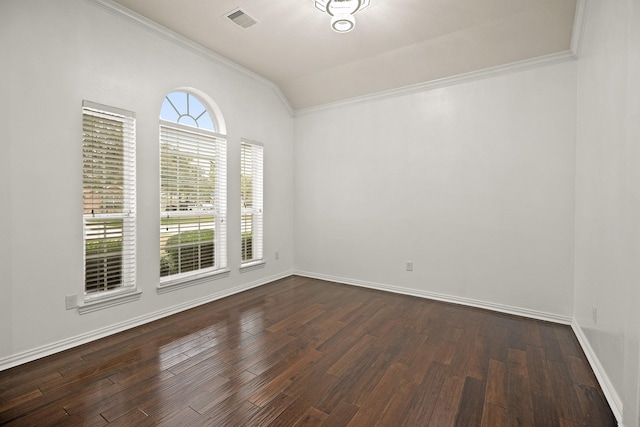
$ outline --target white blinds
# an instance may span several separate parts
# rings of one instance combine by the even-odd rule
[[[133,113],[84,101],[83,106],[83,214],[85,269],[85,294],[116,290],[123,287],[135,287],[136,220],[135,149],[135,118]]]
[[[242,141],[241,146],[241,246],[242,253],[241,258],[243,264],[259,261],[263,259],[263,145],[256,142]]]
[[[200,272],[205,269],[214,270],[226,267],[226,141],[223,136],[205,130],[163,122],[160,127],[161,206],[160,253],[161,258],[160,277],[180,275],[187,273]]]

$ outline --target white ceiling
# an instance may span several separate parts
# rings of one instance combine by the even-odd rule
[[[119,4],[270,80],[278,85],[295,110],[301,109],[511,63],[569,50],[577,0],[371,0],[371,6],[356,14],[356,27],[351,33],[337,34],[330,29],[328,15],[316,9],[312,0],[114,0]],[[227,19],[226,15],[239,7],[257,20],[258,24],[243,30]]]

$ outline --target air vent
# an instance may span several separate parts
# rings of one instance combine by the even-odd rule
[[[236,10],[226,15],[227,18],[240,27],[244,29],[248,28],[256,24],[258,22],[241,9],[236,9]]]

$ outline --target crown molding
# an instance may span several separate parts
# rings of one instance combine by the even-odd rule
[[[295,110],[295,115],[298,116],[344,106],[385,99],[417,93],[492,77],[570,61],[575,60],[577,56],[570,50],[560,52],[520,61],[461,74],[428,81],[411,85],[352,98],[344,100],[307,108]]]
[[[496,76],[578,59],[580,52],[587,14],[587,8],[589,0],[577,0],[570,46],[569,50],[539,57],[456,75],[392,89],[311,107],[299,109],[293,107],[278,85],[258,74],[202,46],[119,4],[111,0],[84,0],[85,2],[98,7],[145,30],[150,31],[170,41],[188,49],[218,64],[245,75],[271,88],[291,116],[299,116],[339,107],[411,94]]]
[[[299,116],[339,107],[411,94],[496,76],[550,65],[579,59],[584,29],[586,24],[588,0],[577,0],[570,46],[569,50],[511,63],[438,79],[423,82],[411,85],[361,96],[302,109],[295,109],[295,115]]]
[[[226,58],[179,34],[174,32],[163,26],[111,0],[83,0],[87,3],[100,8],[119,18],[124,20],[138,27],[156,34],[169,41],[184,47],[205,58],[249,77],[258,82],[271,88],[288,112],[292,115],[294,114],[294,109],[285,96],[278,85],[258,74]]]
[[[584,34],[584,29],[586,25],[588,2],[590,0],[577,0],[573,27],[571,40],[570,49],[577,60],[580,55],[583,36]]]

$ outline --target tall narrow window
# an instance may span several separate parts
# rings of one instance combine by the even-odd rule
[[[263,147],[261,143],[242,141],[241,147],[241,252],[242,265],[262,261],[263,257]]]
[[[167,284],[176,280],[180,281],[204,274],[208,274],[226,267],[226,143],[225,136],[215,132],[215,120],[201,101],[195,95],[185,92],[172,92],[166,97],[162,106],[160,125],[160,171],[161,175],[160,214],[160,269],[161,283]]]
[[[133,113],[84,101],[83,106],[83,207],[85,296],[89,297],[111,291],[118,291],[124,288],[135,288],[136,219],[135,152],[135,118]]]

